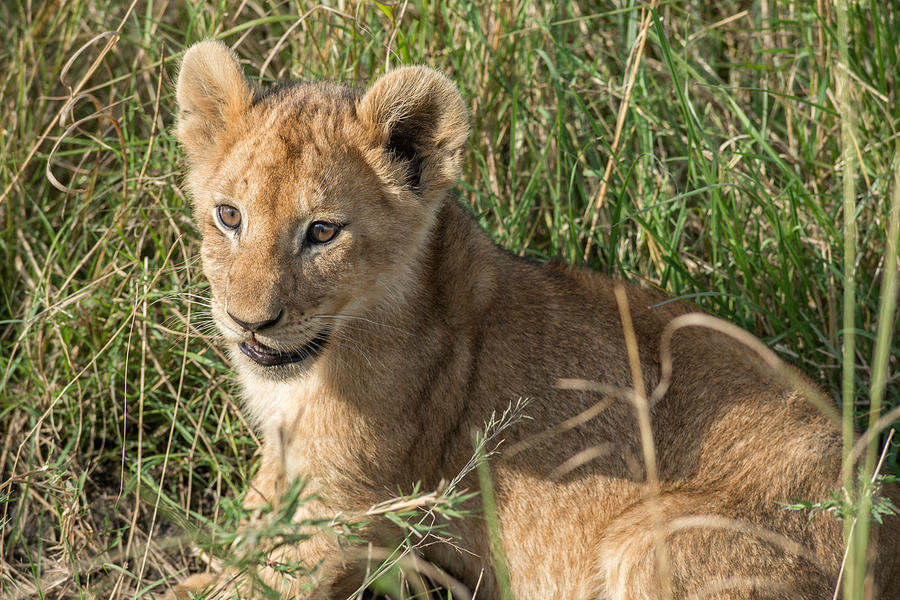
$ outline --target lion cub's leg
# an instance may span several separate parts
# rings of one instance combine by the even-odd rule
[[[232,566],[218,573],[203,573],[190,576],[175,587],[172,593],[165,596],[166,600],[181,600],[196,596],[211,600],[226,600],[262,597],[261,585],[279,594],[282,598],[301,599],[324,599],[340,594],[345,598],[362,583],[362,576],[351,562],[345,561],[336,537],[329,532],[316,531],[311,538],[298,543],[279,547],[267,553],[264,566],[249,566],[250,572]]]
[[[261,583],[286,598],[326,598],[338,590],[355,590],[363,578],[345,559],[345,553],[334,534],[311,525],[308,529],[309,538],[297,543],[280,546],[267,553],[264,566],[247,568],[255,570],[250,574],[232,566],[218,573],[203,573],[190,576],[174,588],[174,593],[166,596],[167,600],[190,598],[192,594],[212,600],[255,597],[254,590]],[[259,516],[259,510],[274,504],[277,512],[279,500],[288,486],[279,465],[264,454],[261,466],[251,485],[243,506],[257,515],[240,526],[245,534],[262,525],[265,516]],[[320,500],[310,500],[304,502],[293,516],[295,524],[311,518],[317,520],[331,517],[328,509]]]
[[[740,511],[702,496],[676,495],[660,496],[656,512],[645,502],[630,509],[616,520],[604,536],[600,551],[601,569],[605,574],[605,597],[618,600],[647,600],[665,597],[662,573],[666,572],[672,599],[685,598],[811,600],[832,597],[840,556],[840,528],[830,517],[820,517],[829,522],[807,525],[805,515],[780,510],[776,507],[766,511],[770,517],[768,528],[750,523],[741,517]],[[660,538],[653,526],[661,521],[664,525],[664,566],[660,571],[658,547]],[[815,554],[809,546],[816,545],[821,549],[826,538],[835,542],[825,557]],[[760,515],[759,507],[746,513]]]

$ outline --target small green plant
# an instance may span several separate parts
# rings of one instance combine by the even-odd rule
[[[281,598],[277,587],[265,582],[259,575],[259,569],[264,568],[286,579],[311,581],[321,566],[273,558],[316,535],[334,535],[345,549],[368,542],[361,535],[374,519],[384,519],[397,527],[399,538],[374,551],[367,547],[366,579],[359,590],[370,589],[398,598],[408,598],[408,585],[422,592],[426,587],[423,577],[446,588],[449,595],[459,584],[436,567],[417,559],[421,550],[431,544],[454,544],[454,539],[446,530],[450,519],[481,518],[480,512],[471,502],[480,494],[461,487],[475,469],[484,488],[483,470],[502,442],[502,433],[509,427],[529,417],[523,412],[529,403],[522,398],[500,414],[492,414],[481,431],[473,432],[474,451],[472,458],[453,479],[435,491],[423,491],[418,484],[408,493],[399,492],[396,497],[373,506],[363,514],[340,514],[333,518],[296,518],[304,506],[317,500],[317,495],[309,492],[307,479],[294,481],[277,501],[253,511],[243,508],[240,499],[222,499],[223,516],[218,523],[203,522],[207,530],[193,526],[179,518],[180,524],[193,530],[192,541],[214,555],[225,555],[224,568],[234,568],[260,594],[273,599]],[[488,509],[486,517],[496,522],[496,515]],[[351,552],[349,558],[358,562],[362,558]]]
[[[855,520],[858,516],[859,508],[861,503],[857,494],[859,489],[869,497],[868,505],[871,518],[880,524],[886,516],[898,514],[900,511],[890,498],[878,494],[884,484],[900,482],[900,478],[892,475],[878,475],[873,478],[869,478],[860,473],[858,477],[860,486],[851,490],[844,489],[838,490],[831,490],[827,499],[814,502],[793,498],[787,503],[779,503],[785,510],[802,511],[808,511],[808,517],[810,521],[822,513],[831,513],[841,520]]]

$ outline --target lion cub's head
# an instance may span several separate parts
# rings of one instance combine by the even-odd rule
[[[281,377],[299,373],[338,340],[343,317],[354,317],[403,296],[418,265],[437,210],[460,171],[462,148],[468,134],[467,116],[458,91],[444,76],[424,67],[400,68],[379,78],[364,92],[325,83],[295,83],[260,92],[245,78],[235,56],[220,42],[202,42],[192,47],[184,57],[177,85],[178,117],[177,136],[187,154],[187,184],[193,198],[195,219],[202,233],[202,267],[211,284],[213,317],[241,367]]]

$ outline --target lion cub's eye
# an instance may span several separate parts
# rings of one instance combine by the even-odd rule
[[[229,230],[237,230],[241,223],[241,215],[239,211],[236,207],[225,204],[216,206],[215,212],[217,219],[223,227]]]
[[[307,238],[310,243],[315,244],[324,244],[330,242],[338,233],[341,229],[341,225],[319,221],[311,224],[307,232]]]

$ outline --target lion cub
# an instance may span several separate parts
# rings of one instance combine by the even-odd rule
[[[681,327],[671,333],[669,353],[661,342],[668,323],[691,309],[656,292],[616,282],[594,273],[526,261],[496,247],[449,191],[458,178],[469,129],[467,112],[454,84],[426,67],[400,67],[361,90],[325,83],[292,83],[261,91],[245,78],[235,56],[221,43],[202,42],[186,52],[177,83],[177,135],[187,158],[187,181],[202,239],[202,266],[211,286],[212,313],[236,368],[247,410],[264,439],[262,466],[253,483],[252,506],[275,501],[291,480],[308,476],[321,500],[309,509],[321,516],[359,512],[419,483],[428,490],[457,475],[473,454],[471,432],[519,399],[528,398],[527,418],[504,432],[505,442],[490,464],[511,592],[516,599],[747,598],[831,598],[842,557],[842,525],[836,518],[786,511],[778,504],[792,497],[818,501],[840,486],[840,430],[742,344],[704,327]],[[358,589],[364,567],[325,533],[281,553],[319,568],[315,588],[265,569],[259,574],[287,597],[346,597]],[[454,544],[423,543],[422,555],[486,598],[501,596],[485,521],[473,517],[450,523]],[[900,595],[899,519],[892,516],[878,534],[875,586],[886,598]],[[637,410],[648,395],[655,467],[647,469]],[[375,543],[391,536],[387,524],[375,522],[369,532]],[[231,577],[220,577],[220,597],[241,593]],[[634,332],[640,369],[630,360],[625,332]],[[616,287],[624,286],[628,303],[617,300]],[[630,315],[634,327],[623,328],[623,315]],[[670,378],[661,355],[672,360]],[[571,385],[572,378],[599,384]],[[200,587],[195,578],[182,589]]]

